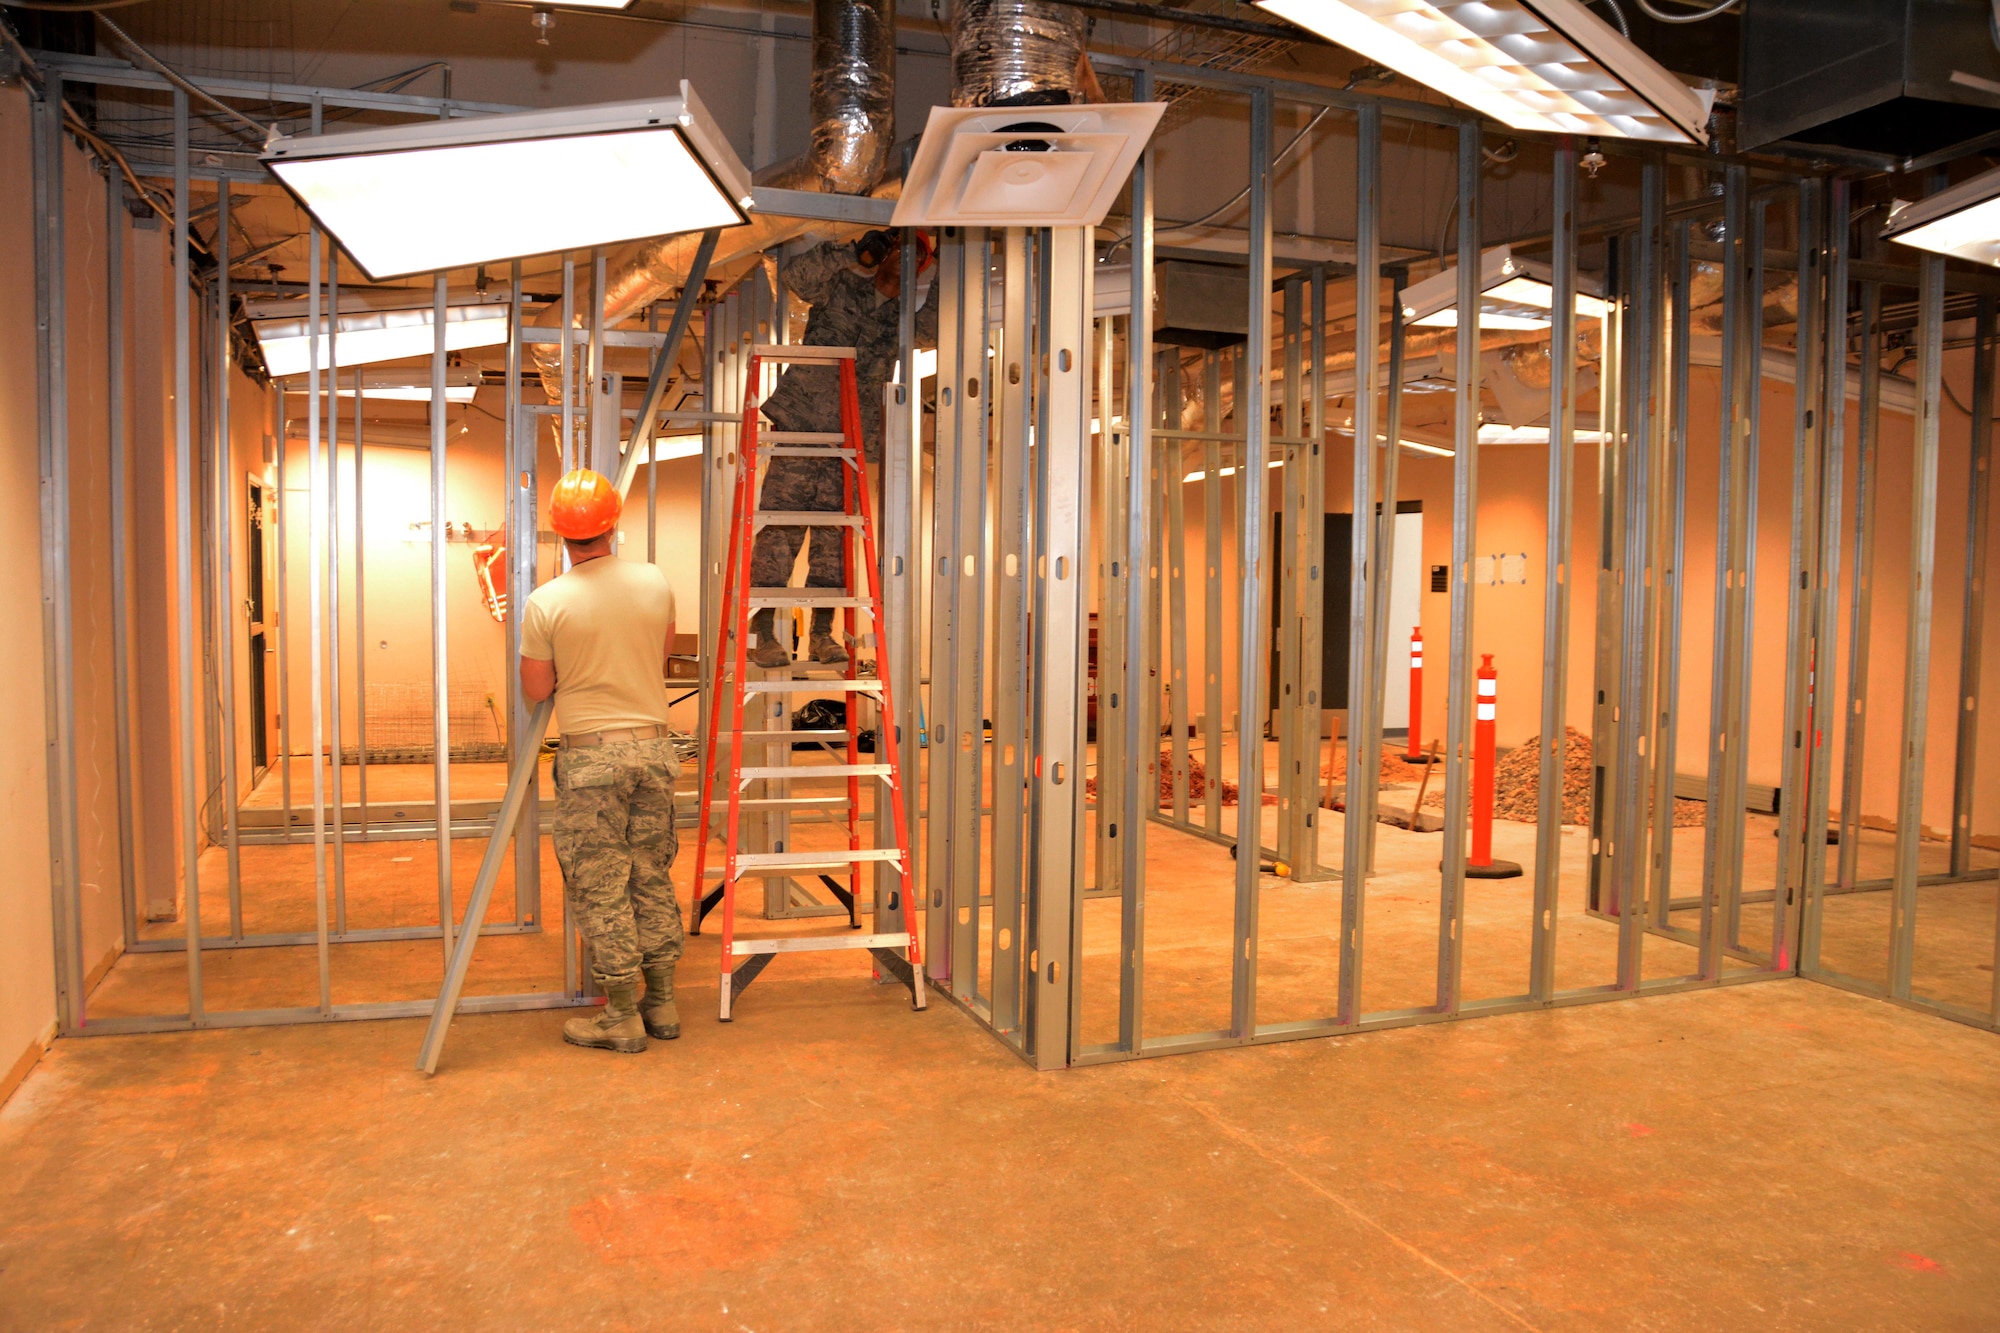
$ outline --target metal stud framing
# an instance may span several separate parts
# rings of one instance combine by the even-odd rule
[[[1577,394],[1574,359],[1558,356],[1550,384],[1540,817],[1527,993],[1467,1000],[1463,986],[1466,849],[1445,837],[1439,885],[1434,997],[1418,1009],[1366,1011],[1365,887],[1379,805],[1373,764],[1350,762],[1339,869],[1337,976],[1323,1018],[1258,1021],[1266,723],[1275,724],[1280,819],[1272,842],[1305,881],[1320,874],[1316,845],[1337,816],[1319,809],[1319,636],[1348,636],[1350,755],[1379,750],[1406,369],[1400,317],[1385,348],[1378,331],[1384,275],[1400,293],[1403,263],[1382,241],[1379,203],[1385,118],[1432,127],[1453,141],[1459,310],[1480,301],[1482,125],[1452,108],[1107,56],[1140,99],[1157,75],[1243,97],[1249,105],[1249,219],[1242,252],[1251,337],[1236,353],[1155,348],[1150,325],[1156,179],[1142,157],[1130,189],[1131,312],[1105,312],[1092,300],[1099,259],[1085,231],[982,232],[951,237],[941,252],[936,475],[926,486],[908,311],[900,383],[891,387],[883,530],[889,642],[876,645],[911,678],[929,641],[929,705],[881,722],[908,760],[928,748],[928,962],[952,994],[1038,1068],[1403,1025],[1815,970],[1826,891],[1864,891],[1853,850],[1859,832],[1880,406],[1881,287],[1905,271],[1852,267],[1861,276],[1855,513],[1843,511],[1850,193],[1841,184],[1723,160],[1721,416],[1713,424],[1688,414],[1690,257],[1706,260],[1712,202],[1668,197],[1675,165],[1692,159],[1647,149],[1638,156],[1639,217],[1598,228],[1615,256],[1605,325],[1601,425],[1607,568],[1600,571],[1599,684],[1608,699],[1595,729],[1606,764],[1593,900],[1617,933],[1613,986],[1556,987],[1562,750],[1571,597]],[[231,929],[203,941],[200,876],[191,862],[186,890],[187,1013],[87,1021],[79,991],[59,121],[46,95],[36,103],[39,322],[50,784],[63,1023],[68,1032],[386,1017],[430,1004],[336,1005],[329,985],[332,946],[368,933],[346,929],[342,866],[345,843],[393,832],[369,822],[364,767],[360,827],[345,827],[339,649],[349,622],[361,643],[361,398],[354,399],[354,607],[340,607],[338,345],[319,365],[304,409],[318,1004],[210,1014],[202,1002],[203,949],[281,942],[243,934],[233,809],[225,814]],[[188,106],[174,102],[174,570],[183,808],[187,846],[200,847],[199,726],[216,727],[222,781],[234,788],[226,170],[222,264],[198,329],[190,318]],[[1799,286],[1779,879],[1768,897],[1745,891],[1744,866],[1768,215],[1796,217]],[[1889,984],[1902,1001],[2000,1025],[2000,1004],[1975,1015],[1926,999],[1913,980],[1947,287],[1942,261],[1922,260],[1918,288],[1919,445],[1912,455],[1912,611],[1905,646]],[[1643,980],[1640,947],[1649,932],[1687,941],[1672,917],[1671,814],[1689,461],[1713,446],[1722,469],[1698,965],[1691,976]],[[1243,841],[1229,882],[1229,1020],[1225,1031],[1147,1031],[1147,839]],[[523,296],[512,286],[507,409],[509,581],[517,605],[537,577],[538,433],[552,417],[565,467],[607,436],[601,254],[582,291],[564,257],[559,355],[563,392],[546,411],[520,402]],[[1280,261],[1272,211],[1273,129],[1279,102],[1352,114],[1358,128],[1352,261],[1331,267]],[[1481,342],[1462,336],[1445,370],[1455,387],[1444,772],[1446,827],[1461,829],[1470,780]],[[1350,623],[1321,625],[1320,500],[1329,384],[1328,288],[1352,281],[1356,313]],[[704,532],[733,480],[742,350],[784,307],[759,278],[705,311]],[[1972,433],[1950,869],[1982,874],[1969,825],[1989,503],[1987,431]],[[438,925],[447,960],[454,952],[450,890],[454,836],[505,837],[491,822],[452,816],[444,617],[446,422],[439,393],[431,414]],[[533,716],[510,686],[516,929],[540,929]],[[1553,340],[1578,340],[1572,296],[1580,288],[1575,147],[1554,151]],[[465,1009],[573,1003],[587,988],[567,921],[560,991],[467,1000]],[[1115,965],[1084,974],[1086,867],[1095,867],[1092,911],[1118,912]],[[1995,302],[1978,307],[1974,416],[1991,416]],[[308,314],[338,312],[337,262],[314,236]],[[1830,886],[1819,832],[1832,801],[1834,740],[1842,747],[1840,848]],[[1080,1033],[1102,987],[1116,985],[1116,1040],[1086,1046]],[[1084,709],[1089,614],[1098,615],[1098,737],[1093,753]],[[121,486],[124,408],[115,360],[109,447]],[[1220,797],[1226,733],[1235,730],[1233,830]],[[237,91],[351,106],[358,94]],[[279,505],[281,625],[284,552],[300,515]],[[194,654],[205,627],[217,649],[204,685]],[[285,839],[294,837],[288,766],[280,762]],[[1183,502],[1183,473],[1206,473],[1194,512]],[[1279,708],[1264,698],[1273,648],[1279,659]],[[1181,412],[1183,380],[1202,406],[1199,429]],[[1281,498],[1281,546],[1272,546],[1270,491]],[[1190,795],[1190,760],[1199,752],[1209,781]],[[137,889],[126,891],[127,937],[137,934]],[[1199,528],[1201,568],[1188,568],[1186,537]],[[438,114],[414,98],[373,108]],[[480,879],[490,891],[500,854],[490,847]],[[990,792],[981,723],[993,719]]]

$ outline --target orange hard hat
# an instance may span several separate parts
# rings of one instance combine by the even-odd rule
[[[622,502],[613,483],[600,473],[589,469],[576,469],[565,474],[555,486],[550,507],[551,526],[564,539],[581,542],[590,541],[605,535],[615,527],[622,509]]]

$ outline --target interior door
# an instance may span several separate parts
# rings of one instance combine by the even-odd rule
[[[248,654],[249,717],[253,720],[249,737],[253,774],[260,775],[269,767],[271,716],[268,701],[271,697],[267,679],[270,668],[265,616],[267,577],[267,540],[263,509],[264,487],[259,478],[249,479],[247,500],[246,603]]]

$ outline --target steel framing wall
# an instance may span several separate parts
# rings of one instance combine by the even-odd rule
[[[1150,324],[1157,188],[1152,152],[1130,185],[1131,297],[1124,309],[1099,309],[1092,290],[1098,255],[1083,231],[974,230],[944,237],[933,482],[924,483],[924,414],[907,327],[902,383],[891,387],[883,474],[888,642],[875,646],[928,695],[884,726],[905,749],[906,772],[921,751],[929,809],[921,821],[928,966],[936,983],[1039,1069],[1572,1005],[1799,974],[2000,1031],[2000,984],[1983,1010],[1922,995],[1912,979],[1920,887],[1993,878],[1972,862],[1984,571],[1990,513],[1990,429],[1971,438],[1949,869],[1920,874],[1947,302],[1949,292],[1977,294],[1973,416],[1992,416],[1996,288],[1927,257],[1911,268],[1862,258],[1853,246],[1850,182],[1713,156],[1636,150],[1637,217],[1585,223],[1578,215],[1576,145],[1553,150],[1553,343],[1575,339],[1579,251],[1601,250],[1606,285],[1597,514],[1596,698],[1591,724],[1598,774],[1586,910],[1617,932],[1615,976],[1606,985],[1557,987],[1561,747],[1570,658],[1578,387],[1573,357],[1553,356],[1550,390],[1540,813],[1531,916],[1520,992],[1468,999],[1463,985],[1467,851],[1445,838],[1429,1004],[1368,1010],[1361,992],[1379,806],[1372,766],[1352,764],[1341,818],[1321,807],[1321,709],[1344,703],[1354,753],[1379,752],[1395,501],[1399,497],[1404,322],[1395,313],[1409,262],[1381,242],[1381,159],[1392,132],[1448,137],[1456,170],[1458,309],[1476,306],[1485,125],[1457,110],[1284,81],[1109,57],[1098,66],[1144,99],[1155,79],[1199,85],[1246,103],[1249,221],[1245,256],[1250,337],[1231,360],[1233,429],[1222,429],[1223,357],[1193,367],[1153,346]],[[406,1016],[432,1001],[335,1004],[331,948],[363,939],[440,938],[452,950],[451,843],[516,835],[516,903],[512,921],[485,930],[541,930],[533,788],[506,804],[520,822],[496,826],[489,808],[440,820],[438,925],[348,930],[344,915],[344,851],[350,843],[424,831],[344,826],[338,767],[310,798],[317,929],[302,936],[246,934],[239,849],[256,841],[231,811],[224,822],[230,930],[200,935],[201,876],[189,866],[185,941],[140,940],[129,859],[124,883],[126,948],[184,951],[189,975],[186,1013],[92,1020],[86,1013],[78,905],[60,100],[65,78],[156,89],[171,95],[182,838],[201,844],[200,725],[234,756],[227,439],[229,402],[227,259],[212,290],[198,291],[187,262],[190,181],[214,179],[226,208],[243,163],[196,167],[185,92],[117,62],[49,58],[35,112],[38,319],[52,856],[62,1028],[69,1034]],[[1915,290],[1916,442],[1894,873],[1857,877],[1858,785],[1867,756],[1870,574],[1881,520],[1869,481],[1881,466],[1883,289]],[[1225,1028],[1153,1033],[1146,1026],[1148,834],[1235,843],[1224,813],[1225,684],[1239,700],[1234,756],[1239,812],[1259,810],[1267,778],[1259,732],[1272,717],[1277,748],[1276,836],[1240,858],[1229,886],[1229,1018]],[[1746,884],[1749,707],[1756,606],[1763,290],[1784,271],[1798,281],[1782,787],[1776,881]],[[1706,423],[1691,422],[1691,264],[1720,261],[1721,476],[1700,893],[1671,891],[1676,725],[1686,664],[1688,459]],[[1456,339],[1451,487],[1450,640],[1446,648],[1445,827],[1463,829],[1469,800],[1482,351],[1478,338]],[[1351,261],[1285,266],[1272,235],[1275,116],[1308,108],[1352,124],[1356,205]],[[340,636],[364,631],[365,603],[341,608],[332,461],[339,439],[338,344],[310,373],[308,667],[314,752],[338,734]],[[1318,1018],[1259,1018],[1260,909],[1265,851],[1294,868],[1287,879],[1338,883],[1337,977]],[[713,550],[727,492],[741,356],[758,326],[784,334],[783,291],[740,285],[706,317],[704,539]],[[202,956],[219,949],[309,944],[317,949],[320,1001],[312,1007],[210,1012],[203,1003]],[[522,343],[519,270],[510,289],[507,487],[514,588],[535,577],[534,436],[541,414],[556,414],[574,443],[583,402],[531,409],[518,401]],[[1350,623],[1327,626],[1319,612],[1330,391],[1352,398]],[[1893,903],[1883,984],[1822,963],[1830,897],[1880,891]],[[1116,1038],[1086,1042],[1085,903],[1117,910]],[[437,809],[450,811],[445,700],[442,415],[432,420]],[[382,93],[206,86],[216,95],[425,115],[499,109]],[[1837,785],[1819,664],[1843,663],[1839,851],[1830,870],[1823,836]],[[481,997],[467,1011],[573,1004],[589,997],[571,938],[558,992]],[[1322,699],[1319,646],[1346,640],[1351,696]],[[338,308],[340,279],[318,240],[309,287],[313,316]],[[1342,321],[1328,318],[1330,290],[1353,292],[1352,370],[1332,372]],[[1180,465],[1193,446],[1210,481],[1197,519],[1183,508]],[[1685,974],[1649,976],[1647,939],[1696,950]],[[1720,193],[1670,198],[1675,168],[1716,170]],[[1241,584],[1226,655],[1220,553],[1232,550]],[[1208,783],[1198,806],[1188,791],[1192,696]],[[602,325],[561,341],[566,371],[579,353],[599,367]],[[1859,428],[1849,484],[1849,347],[1858,347]],[[532,716],[509,684],[510,739],[533,747]],[[1185,538],[1197,520],[1208,574],[1189,589]],[[1181,377],[1200,375],[1199,431],[1179,415]],[[766,902],[771,915],[818,911],[785,886]],[[112,457],[122,458],[124,405],[115,374]],[[1192,684],[1188,627],[1199,617],[1204,659]],[[1234,512],[1225,523],[1223,467],[1235,468]],[[120,828],[132,820],[131,781],[121,774]],[[431,366],[435,392],[445,373],[442,333]],[[278,641],[283,676],[302,645]],[[1269,660],[1278,659],[1275,699],[1265,697]]]
[[[1919,378],[1926,422],[1917,457],[1905,734],[1923,731],[1933,540],[1944,268],[1853,260],[1849,183],[1749,163],[1638,149],[1639,216],[1586,226],[1577,218],[1577,146],[1553,152],[1553,346],[1575,343],[1579,249],[1595,246],[1608,264],[1600,418],[1594,803],[1586,912],[1616,931],[1616,973],[1607,984],[1559,989],[1557,896],[1576,496],[1576,365],[1552,357],[1539,792],[1531,929],[1520,994],[1472,1000],[1463,989],[1466,849],[1444,838],[1432,1004],[1371,1012],[1360,998],[1378,797],[1370,764],[1351,765],[1343,819],[1319,809],[1318,637],[1345,629],[1351,648],[1347,726],[1356,755],[1379,751],[1398,449],[1353,449],[1352,512],[1386,517],[1352,525],[1350,625],[1321,624],[1310,499],[1323,493],[1329,277],[1352,283],[1354,309],[1375,312],[1408,263],[1385,255],[1378,221],[1383,122],[1413,121],[1456,138],[1460,311],[1477,302],[1483,126],[1467,115],[1279,81],[1174,69],[1173,75],[1247,100],[1249,338],[1235,357],[1234,430],[1218,417],[1224,357],[1161,358],[1144,322],[1098,311],[1096,438],[1068,434],[1069,404],[1048,364],[1078,333],[1044,290],[1075,282],[1052,232],[949,236],[939,300],[956,345],[940,355],[929,714],[932,851],[926,862],[933,980],[1040,1069],[1578,1004],[1800,974],[1854,985],[1816,962],[1826,894],[1864,887],[1896,895],[1889,997],[1990,1028],[2000,1016],[1913,996],[1909,976],[1923,774],[1921,745],[1900,751],[1896,874],[1880,885],[1824,880],[1833,738],[1817,723],[1814,665],[1836,651],[1849,343],[1862,342],[1863,434],[1871,433],[1879,284],[1918,286]],[[1225,686],[1237,696],[1237,811],[1254,809],[1267,780],[1255,735],[1268,712],[1277,751],[1275,856],[1293,882],[1339,879],[1338,976],[1317,1019],[1259,1021],[1260,856],[1237,859],[1229,935],[1214,941],[1232,976],[1226,1029],[1155,1034],[1146,1027],[1146,840],[1149,828],[1234,844],[1217,777],[1226,757]],[[1781,266],[1799,289],[1786,606],[1783,774],[1776,881],[1767,889],[1747,882],[1746,810],[1758,522],[1766,274]],[[1723,268],[1721,492],[1701,893],[1672,893],[1676,755],[1684,674],[1689,456],[1716,427],[1690,416],[1692,255]],[[1351,265],[1298,264],[1274,283],[1271,196],[1274,103],[1352,118],[1357,217]],[[1469,793],[1481,365],[1478,340],[1456,342],[1444,823],[1463,830]],[[1971,864],[1969,837],[1990,447],[1981,431],[1973,452],[1951,871],[1924,884],[1994,878]],[[1069,650],[1095,605],[1097,798],[1079,812],[1050,773],[1081,748],[1069,715],[1038,733],[1037,701],[1074,694]],[[1352,438],[1401,439],[1402,320],[1390,316],[1385,386],[1378,321],[1355,319]],[[1084,1039],[1083,904],[1103,897],[1119,907],[1113,1041]],[[1072,603],[1038,553],[1068,533],[1070,507],[1097,518],[1093,590]],[[1152,309],[1152,152],[1131,184],[1132,311]],[[1973,413],[1991,415],[1992,300],[1981,297]],[[1646,972],[1647,939],[1691,946],[1693,965],[1677,976]],[[1280,463],[1284,549],[1267,551],[1266,462]],[[1223,550],[1240,575],[1233,655],[1223,651]],[[1671,172],[1697,165],[1721,177],[1716,191],[1670,200]],[[1263,699],[1270,599],[1277,599],[1277,706]],[[1198,517],[1181,503],[1185,447],[1208,480]],[[1140,99],[1166,67],[1106,58]],[[1001,635],[990,681],[962,669],[990,626]],[[968,411],[980,364],[1008,377],[990,409]],[[1181,420],[1182,377],[1198,377],[1201,429]],[[979,725],[992,721],[990,806],[977,757]],[[981,338],[990,283],[1005,303],[991,339]],[[1235,469],[1235,512],[1225,521],[1220,472]],[[1190,796],[1191,758],[1209,774],[1203,799]],[[1337,868],[1319,861],[1329,830],[1341,838]],[[1864,317],[1852,317],[1849,285],[1860,277]],[[1766,244],[1775,228],[1793,241],[1790,254]],[[1849,642],[1866,661],[1867,624]],[[1190,661],[1191,616],[1204,650]]]

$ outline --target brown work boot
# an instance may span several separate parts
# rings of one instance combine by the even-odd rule
[[[568,1043],[584,1047],[628,1053],[640,1053],[646,1049],[646,1029],[637,1010],[635,983],[606,987],[606,1005],[594,1015],[571,1018],[564,1024],[563,1039]]]
[[[748,661],[754,666],[770,669],[782,668],[792,664],[793,657],[775,637],[764,636],[756,647],[748,653]]]
[[[671,1040],[680,1036],[680,1021],[674,997],[674,970],[671,964],[650,966],[643,968],[646,992],[640,1011],[647,1035],[660,1040]]]
[[[811,658],[817,663],[830,666],[845,665],[849,659],[848,653],[830,633],[816,633],[811,636],[809,646]]]

